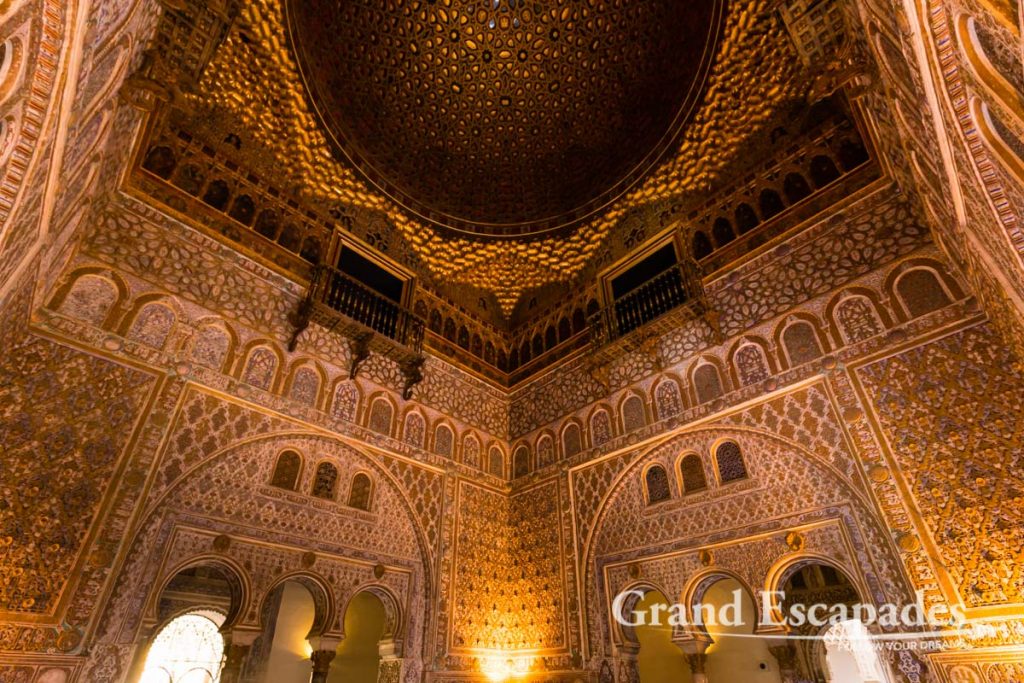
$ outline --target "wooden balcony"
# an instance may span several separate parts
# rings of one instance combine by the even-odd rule
[[[349,376],[354,378],[363,362],[374,352],[394,360],[401,368],[406,380],[404,395],[409,398],[413,387],[422,379],[421,368],[424,361],[422,350],[425,322],[411,311],[338,270],[324,265],[315,268],[307,294],[293,320],[295,331],[288,348],[293,351],[299,335],[312,321],[330,331],[335,331],[350,339],[351,357]]]
[[[593,314],[588,319],[592,362],[605,363],[633,350],[644,347],[649,340],[654,339],[690,320],[704,319],[718,335],[717,313],[708,304],[698,266],[692,262],[676,264]]]

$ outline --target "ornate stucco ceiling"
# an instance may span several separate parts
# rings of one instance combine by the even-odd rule
[[[289,41],[284,0],[254,0],[243,7],[241,17],[218,50],[200,82],[191,89],[187,103],[198,117],[231,118],[258,147],[264,169],[278,176],[282,185],[293,188],[302,200],[324,207],[374,212],[386,218],[416,260],[426,280],[491,293],[507,315],[525,293],[576,278],[608,239],[615,239],[617,225],[628,213],[701,200],[722,178],[742,171],[750,156],[746,144],[806,93],[807,83],[792,46],[768,0],[727,3],[717,49],[698,105],[661,162],[615,201],[570,230],[543,236],[484,239],[452,232],[416,215],[365,180],[365,175],[338,154],[314,112]],[[616,38],[616,45],[626,46],[644,40],[638,31],[629,38]],[[446,0],[423,1],[423,7],[444,7]],[[601,5],[595,2],[573,3],[572,7]]]
[[[514,236],[549,232],[577,224],[609,203],[643,177],[675,140],[699,99],[718,42],[724,1],[682,2],[675,0],[394,0],[338,3],[334,0],[286,0],[290,41],[314,110],[336,150],[372,184],[416,216],[440,228],[477,234]]]

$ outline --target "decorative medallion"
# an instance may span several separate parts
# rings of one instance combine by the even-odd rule
[[[717,50],[724,17],[724,1],[680,2],[673,0],[395,0],[339,3],[326,0],[287,0],[289,35],[311,103],[335,149],[378,189],[417,216],[445,228],[481,235],[529,235],[576,225],[608,205],[644,177],[673,146],[702,97],[708,72]]]

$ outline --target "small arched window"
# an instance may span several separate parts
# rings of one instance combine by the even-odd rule
[[[805,198],[811,194],[811,190],[807,182],[803,176],[794,172],[787,175],[784,181],[783,188],[787,198],[791,204],[796,203]]]
[[[528,449],[524,446],[520,446],[515,452],[513,458],[513,477],[517,478],[525,476],[530,472],[530,462]]]
[[[333,499],[338,476],[337,468],[333,465],[324,461],[318,465],[315,476],[311,493],[315,497],[326,499]]]
[[[492,475],[498,477],[504,477],[504,459],[502,451],[496,447],[492,447],[489,452],[488,463],[488,472]]]
[[[719,397],[724,393],[719,372],[716,366],[710,363],[703,363],[694,372],[693,381],[698,403],[705,403]]]
[[[255,206],[253,200],[247,195],[241,195],[234,200],[229,214],[231,218],[247,226],[251,224],[255,213]]]
[[[783,343],[791,365],[795,367],[819,358],[822,354],[822,350],[816,334],[811,324],[803,321],[791,323],[786,327],[782,335]]]
[[[357,473],[352,481],[348,503],[350,507],[366,511],[370,510],[372,483],[369,477],[363,473]]]
[[[271,482],[272,486],[293,491],[296,489],[301,468],[301,457],[295,451],[284,451],[278,457],[272,477]]]
[[[382,398],[375,399],[371,405],[368,423],[368,427],[375,432],[389,436],[392,432],[393,409],[390,403],[386,400]]]
[[[756,214],[750,205],[743,203],[738,206],[735,212],[735,223],[740,234],[743,234],[755,228],[760,222]]]
[[[230,191],[226,182],[222,180],[218,179],[211,182],[208,186],[202,198],[202,201],[213,208],[219,211],[223,211],[227,206],[230,196]]]
[[[591,439],[594,446],[600,446],[610,440],[612,436],[611,422],[607,411],[603,409],[599,409],[592,415],[590,423]]]
[[[622,413],[623,429],[626,434],[647,425],[646,415],[642,399],[639,396],[633,395],[622,403]]]
[[[423,448],[425,436],[425,420],[418,412],[412,411],[406,415],[403,430],[403,441],[408,444],[418,448]]]
[[[682,410],[682,403],[678,384],[674,380],[668,379],[664,379],[657,386],[655,390],[655,403],[657,414],[659,420],[664,420],[679,414]]]
[[[820,155],[813,158],[810,165],[810,173],[812,181],[817,188],[821,188],[829,184],[838,178],[840,174],[834,162],[828,156]]]
[[[713,224],[712,233],[716,244],[720,247],[732,242],[736,236],[729,220],[723,217],[719,217]]]
[[[549,435],[545,434],[537,441],[536,450],[538,467],[544,467],[555,462],[555,450],[553,438]]]
[[[950,303],[950,299],[934,272],[924,268],[917,268],[902,274],[897,281],[896,289],[900,299],[912,318],[922,316],[944,307]]]
[[[778,193],[770,189],[765,189],[760,193],[759,204],[763,219],[766,220],[782,212],[785,207]]]
[[[454,439],[452,430],[446,424],[439,424],[435,430],[434,439],[434,452],[439,455],[450,458],[453,457],[453,449]]]
[[[680,460],[680,473],[683,484],[683,489],[684,493],[690,493],[706,489],[707,484],[702,462],[700,457],[695,454],[689,454]]]
[[[158,146],[149,150],[143,163],[143,168],[164,179],[168,179],[172,174],[176,166],[177,162],[176,156],[172,150],[165,146]]]
[[[474,435],[468,435],[465,439],[463,445],[463,462],[468,466],[477,469],[481,469],[481,463],[480,444]]]
[[[706,233],[698,231],[693,234],[692,245],[693,256],[697,261],[708,256],[712,253],[713,249],[711,242]]]
[[[740,448],[735,442],[727,441],[718,446],[715,455],[719,479],[722,484],[747,478],[747,472]]]
[[[647,470],[645,474],[645,480],[648,505],[670,499],[670,491],[668,478],[665,469],[659,465],[654,465]]]
[[[563,457],[567,458],[576,455],[582,451],[582,437],[579,425],[574,422],[570,422],[565,428],[562,434],[562,447]]]

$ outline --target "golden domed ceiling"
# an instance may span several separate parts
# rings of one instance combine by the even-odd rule
[[[778,19],[773,0],[727,3],[717,48],[699,102],[666,155],[640,181],[604,209],[567,231],[516,239],[485,239],[443,228],[412,213],[375,186],[333,147],[314,111],[294,53],[290,47],[283,0],[251,0],[242,5],[239,19],[228,33],[199,81],[186,87],[183,106],[192,122],[192,131],[216,141],[229,129],[246,141],[237,155],[239,163],[291,190],[300,202],[348,214],[356,224],[369,216],[388,225],[398,246],[388,253],[420,273],[424,281],[438,287],[492,296],[505,316],[509,316],[528,292],[551,291],[584,275],[610,246],[624,240],[628,216],[679,215],[731,176],[747,172],[751,159],[750,141],[780,123],[778,118],[806,95],[808,83],[790,39]],[[428,7],[449,7],[457,0],[438,0]],[[359,6],[386,8],[381,2],[365,0]],[[601,88],[627,87],[606,78]],[[635,3],[621,0],[620,15]],[[592,6],[582,0],[566,6],[579,8]],[[444,130],[439,121],[432,128]]]
[[[370,182],[413,214],[444,228],[485,235],[526,235],[555,230],[580,222],[632,187],[663,155],[688,120],[700,94],[717,45],[723,17],[723,0],[684,2],[677,0],[393,0],[380,1],[288,0],[286,7],[291,43],[314,109],[337,150]]]

